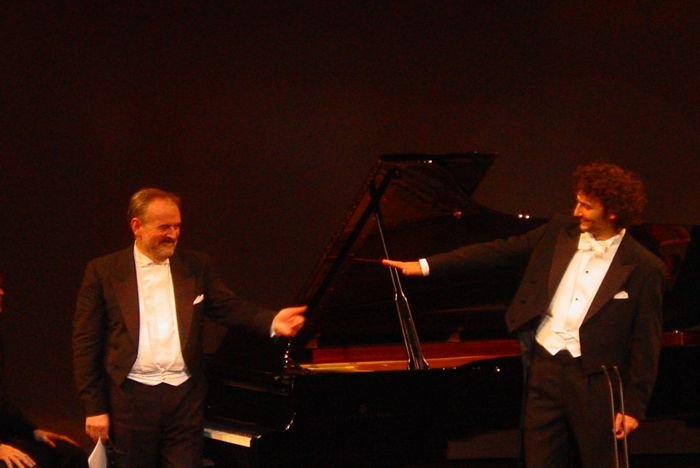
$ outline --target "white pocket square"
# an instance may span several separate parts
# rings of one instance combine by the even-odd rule
[[[198,304],[204,300],[204,296],[205,295],[201,294],[194,299],[193,304],[194,305]]]
[[[624,290],[619,292],[614,295],[614,299],[628,299],[629,297],[628,293]]]

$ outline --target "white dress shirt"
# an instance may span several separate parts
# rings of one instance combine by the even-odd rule
[[[175,298],[169,260],[159,263],[155,262],[139,251],[135,244],[134,251],[139,300],[139,342],[137,358],[127,378],[148,385],[154,385],[165,383],[178,386],[190,378],[182,355],[177,320]]]
[[[589,233],[581,233],[579,241],[579,248],[572,258],[564,274],[554,295],[548,311],[537,329],[536,341],[552,355],[565,348],[575,357],[581,357],[579,329],[598,290],[610,266],[616,252],[625,233],[624,228],[620,233],[604,241],[596,241]]]

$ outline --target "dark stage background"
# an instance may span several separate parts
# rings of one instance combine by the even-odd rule
[[[41,424],[71,421],[76,437],[82,433],[82,415],[71,380],[70,331],[75,296],[86,260],[130,244],[125,208],[130,193],[147,184],[176,191],[184,197],[182,245],[213,253],[227,282],[236,290],[275,307],[292,303],[378,154],[392,152],[489,151],[500,155],[475,198],[497,210],[547,216],[570,207],[569,174],[578,162],[606,158],[639,170],[649,184],[648,220],[700,224],[700,181],[699,10],[694,1],[316,1],[167,2],[157,7],[144,2],[12,2],[0,11],[0,217],[0,270],[5,272],[6,311],[1,320],[12,392],[18,402]],[[58,402],[51,411],[36,402],[48,399]]]

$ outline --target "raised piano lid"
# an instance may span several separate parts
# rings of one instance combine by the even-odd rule
[[[378,263],[385,255],[378,235],[376,213],[378,208],[382,218],[390,257],[400,259],[408,259],[472,242],[525,231],[536,225],[539,221],[495,212],[473,201],[472,195],[491,166],[496,155],[483,153],[451,153],[447,154],[396,154],[383,156],[378,159],[348,210],[343,223],[329,243],[299,296],[298,301],[309,305],[307,324],[291,346],[294,361],[309,369],[324,371],[406,370],[406,358],[399,321],[393,300],[393,290],[389,269]],[[460,343],[466,336],[507,339],[502,314],[517,283],[517,272],[501,272],[486,273],[477,277],[435,282],[430,279],[401,278],[412,309],[421,342],[425,342],[424,353],[433,367],[453,367],[469,360],[454,361],[455,354],[465,359],[483,358],[484,346]],[[279,348],[232,330],[223,341],[211,364],[237,372],[248,369],[277,372],[284,363]],[[518,354],[517,344],[503,341],[500,348],[504,355]]]
[[[378,264],[387,255],[378,230],[378,212],[382,222],[389,258],[414,259],[422,255],[493,237],[524,232],[541,221],[496,212],[480,205],[471,197],[496,157],[491,153],[453,153],[448,154],[399,154],[382,156],[374,166],[340,229],[330,243],[304,289],[299,302],[309,304],[308,324],[295,342],[298,361],[307,369],[318,371],[351,371],[404,370],[407,366],[399,319],[394,303],[394,290],[388,268]],[[429,278],[400,278],[412,309],[423,352],[432,367],[453,367],[488,357],[518,354],[518,348],[514,341],[508,340],[503,322],[503,312],[517,283],[518,271],[501,271],[483,273],[477,278],[458,278],[436,282]],[[463,342],[467,336],[500,339],[489,343]]]
[[[343,224],[329,244],[303,289],[298,301],[309,304],[308,321],[300,336],[293,341],[291,349],[295,361],[308,370],[341,372],[406,369],[406,359],[399,322],[393,300],[393,288],[388,269],[377,262],[385,256],[377,228],[376,211],[381,213],[389,257],[397,259],[412,259],[464,245],[525,232],[546,220],[498,212],[476,203],[472,195],[496,158],[492,153],[453,153],[448,154],[408,154],[386,155],[379,158],[350,208]],[[401,278],[412,309],[424,354],[432,367],[454,367],[484,358],[519,354],[518,345],[505,331],[503,315],[520,278],[520,271],[499,268],[476,276],[434,280],[430,278]],[[697,340],[697,334],[687,328],[697,327],[700,317],[696,297],[698,269],[684,260],[696,254],[699,241],[696,227],[647,224],[630,230],[634,235],[667,262],[672,286],[668,301],[667,328],[683,330],[666,335],[667,343]],[[277,371],[284,364],[279,347],[256,343],[255,360],[249,352],[240,353],[233,349],[247,346],[244,336],[224,341],[223,352],[227,366]],[[246,356],[239,363],[234,356]]]

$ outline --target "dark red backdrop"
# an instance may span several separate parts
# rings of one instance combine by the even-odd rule
[[[54,6],[52,2],[14,2],[0,15],[0,138],[1,268],[5,273],[7,311],[2,320],[13,393],[27,406],[49,394],[63,402],[59,411],[80,420],[70,374],[70,324],[75,294],[87,259],[126,246],[130,238],[124,214],[127,196],[142,185],[157,185],[184,195],[184,244],[215,254],[230,285],[273,306],[291,302],[335,229],[374,159],[383,152],[480,150],[499,153],[499,159],[477,194],[478,200],[498,210],[546,215],[569,208],[569,172],[582,160],[606,158],[637,169],[648,180],[651,199],[647,217],[658,221],[700,223],[700,131],[698,6],[692,1],[624,2],[372,1],[193,2],[186,6],[151,7],[135,1],[109,5]]]

